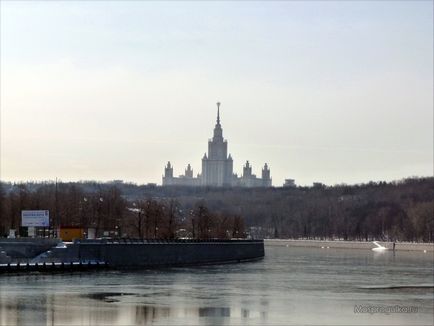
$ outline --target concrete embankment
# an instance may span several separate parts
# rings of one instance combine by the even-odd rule
[[[238,262],[264,258],[264,244],[262,240],[140,240],[115,240],[111,241],[105,240],[82,240],[64,246],[54,248],[48,252],[35,258],[32,262],[62,262],[67,263],[81,261],[103,261],[111,267],[118,268],[152,267],[157,266],[197,265],[204,264]]]
[[[8,260],[21,259],[29,259],[34,257],[44,252],[57,245],[61,240],[59,239],[22,238],[18,239],[14,239],[0,238],[0,263],[6,263],[11,262]]]
[[[100,268],[110,268],[119,269],[164,267],[231,263],[256,260],[264,258],[264,240],[147,240],[119,239],[117,240],[78,240],[71,243],[60,243],[33,257],[16,258],[11,262],[10,257],[2,250],[3,260],[0,264],[0,272],[4,272],[57,271],[67,271]],[[23,250],[22,243],[16,242],[20,257],[30,252]],[[38,240],[33,240],[35,246]],[[41,245],[46,243],[41,240]]]
[[[354,241],[341,241],[337,240],[333,241],[319,240],[303,240],[281,239],[264,239],[265,246],[277,246],[300,247],[314,247],[319,248],[323,247],[347,249],[362,249],[369,250],[376,247],[372,242]],[[404,251],[421,251],[434,252],[434,243],[421,243],[399,242],[395,242],[395,250]],[[378,241],[378,243],[385,247],[389,249],[393,248],[393,242],[386,242]]]

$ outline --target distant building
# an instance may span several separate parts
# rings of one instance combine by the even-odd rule
[[[293,179],[285,179],[285,181],[283,185],[283,187],[296,187],[295,180]]]
[[[252,167],[248,160],[243,168],[243,175],[240,177],[233,173],[233,160],[230,153],[228,156],[228,143],[223,137],[223,133],[220,121],[220,116],[219,111],[220,103],[217,103],[217,120],[213,134],[213,138],[208,141],[208,155],[206,152],[202,159],[202,173],[194,177],[193,170],[189,163],[184,174],[178,177],[174,177],[173,172],[173,167],[169,161],[166,166],[162,180],[163,186],[175,185],[186,186],[204,186],[227,187],[271,187],[272,181],[270,174],[270,170],[266,162],[263,168],[261,178],[252,173]]]
[[[163,186],[177,185],[184,186],[200,186],[201,184],[200,175],[196,178],[193,177],[193,171],[191,170],[190,163],[188,166],[186,172],[185,170],[185,174],[178,177],[174,177],[173,174],[173,167],[169,161],[166,167],[165,168],[165,172],[163,178]]]

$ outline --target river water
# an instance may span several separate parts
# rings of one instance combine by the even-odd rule
[[[279,247],[266,247],[266,259],[257,262],[188,268],[177,268],[128,272],[106,271],[60,274],[0,275],[0,325],[124,325],[145,324],[166,325],[300,325],[429,325],[433,325],[433,253],[413,252],[390,252],[378,253],[368,250],[359,250]]]

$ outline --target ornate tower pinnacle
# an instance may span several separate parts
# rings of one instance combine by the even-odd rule
[[[214,131],[213,141],[216,141],[223,142],[222,129],[220,122],[220,112],[219,110],[221,102],[217,102],[217,119]]]
[[[219,102],[216,103],[217,105],[218,110],[217,115],[217,124],[219,125],[220,124],[220,120],[219,109],[221,103]]]

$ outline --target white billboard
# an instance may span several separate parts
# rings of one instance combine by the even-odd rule
[[[25,227],[49,227],[49,211],[47,210],[23,210],[21,215],[22,219],[22,226]]]

